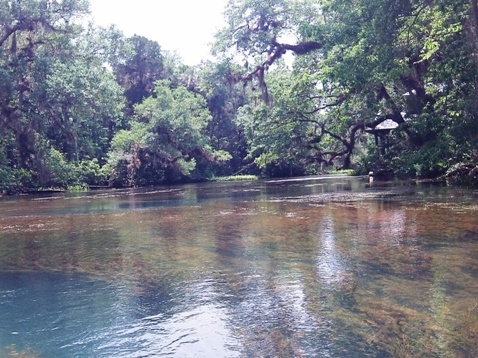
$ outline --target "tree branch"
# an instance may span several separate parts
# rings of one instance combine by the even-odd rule
[[[267,59],[258,65],[250,72],[240,78],[244,82],[250,82],[254,77],[258,79],[260,87],[262,91],[262,96],[265,103],[269,103],[270,98],[268,92],[267,85],[264,79],[264,75],[267,70],[272,64],[283,56],[288,50],[293,52],[298,55],[303,55],[319,49],[323,46],[321,43],[312,41],[300,43],[295,45],[279,43],[274,40],[271,43],[271,47],[268,53]]]

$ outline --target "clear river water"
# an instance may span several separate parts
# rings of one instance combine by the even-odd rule
[[[478,190],[402,182],[368,184],[367,178],[332,176],[248,182],[206,183],[178,186],[0,198],[0,357],[318,357],[475,357],[478,353]]]

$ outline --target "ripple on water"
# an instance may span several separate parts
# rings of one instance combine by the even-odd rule
[[[84,356],[107,357],[140,357],[164,355],[171,355],[180,357],[197,356],[223,356],[232,357],[239,356],[240,346],[227,326],[227,316],[225,308],[204,299],[192,304],[191,293],[204,291],[203,295],[208,295],[206,288],[207,284],[193,284],[184,291],[183,301],[175,295],[161,297],[156,294],[145,297],[138,297],[126,286],[120,286],[78,275],[24,273],[20,274],[0,273],[0,322],[9,322],[8,327],[0,325],[0,356],[6,347],[15,347],[15,352],[31,352],[42,357],[63,357]]]
[[[202,306],[176,313],[169,317],[162,314],[142,318],[124,327],[118,327],[105,335],[99,348],[100,352],[105,352],[106,356],[110,353],[120,357],[144,357],[152,354],[169,355],[180,357],[200,356],[209,357],[220,356],[235,357],[240,355],[238,342],[232,337],[226,324],[226,315],[223,309],[212,304]]]
[[[462,195],[457,202],[448,195],[429,197],[425,190],[411,196],[404,190],[374,188],[358,191],[343,187],[340,192],[301,181],[260,184],[261,191],[244,191],[244,186],[191,185],[180,192],[118,192],[110,198],[81,196],[84,200],[7,201],[0,219],[0,357],[11,344],[16,352],[32,352],[41,357],[120,357],[173,356],[254,357],[258,356],[379,357],[396,356],[477,356],[478,317],[476,309],[478,261],[476,206],[471,195]],[[74,272],[70,274],[26,273],[39,270]],[[78,273],[89,273],[93,278]]]

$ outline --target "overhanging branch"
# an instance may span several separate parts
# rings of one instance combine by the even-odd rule
[[[258,79],[262,94],[263,99],[265,103],[269,103],[269,96],[266,81],[265,83],[264,77],[265,73],[271,65],[283,56],[288,50],[298,55],[303,55],[322,48],[322,44],[318,42],[310,41],[297,44],[287,44],[276,42],[274,39],[271,43],[271,48],[268,52],[267,59],[255,67],[252,71],[241,77],[242,82],[248,82],[256,78]]]

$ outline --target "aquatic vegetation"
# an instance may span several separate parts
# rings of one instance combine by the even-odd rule
[[[257,180],[259,179],[258,176],[254,175],[231,175],[233,176],[216,177],[211,180],[214,181],[246,181]]]
[[[407,187],[356,190],[342,183],[339,190],[328,192],[322,182],[260,182],[230,184],[206,183],[188,187],[191,193],[177,187],[156,190],[89,194],[37,200],[11,199],[0,217],[0,271],[14,274],[47,273],[73,284],[86,277],[90,286],[97,282],[122,291],[111,300],[119,303],[118,309],[130,308],[134,333],[155,318],[161,327],[182,312],[187,319],[197,307],[215,307],[208,315],[223,325],[226,339],[234,339],[234,349],[244,355],[278,355],[298,356],[317,355],[346,356],[352,349],[366,356],[423,357],[466,357],[478,355],[475,343],[478,336],[478,225],[472,192],[449,192],[443,187]],[[164,331],[153,329],[150,333],[155,340],[172,339]],[[201,340],[207,332],[195,333],[194,339]],[[7,342],[22,338],[9,335]],[[182,326],[192,332],[199,327]],[[10,356],[18,356],[14,348]]]
[[[9,345],[11,346],[6,347],[6,358],[39,358],[39,355],[33,353],[27,352],[29,351],[23,352],[19,352],[14,345]]]
[[[332,170],[331,169],[330,174],[341,174],[346,175],[353,176],[357,174],[355,170],[351,169],[340,169],[336,170]]]
[[[77,184],[75,185],[69,185],[67,188],[68,191],[73,192],[84,192],[89,190],[89,186],[86,184]]]

